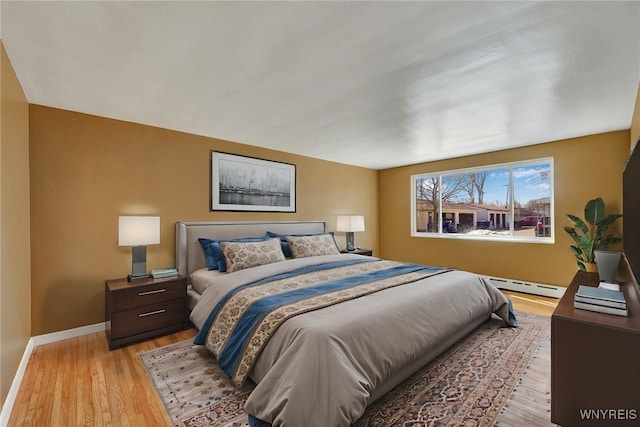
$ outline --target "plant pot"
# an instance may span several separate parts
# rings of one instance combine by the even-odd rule
[[[598,272],[598,268],[596,263],[590,263],[584,262],[585,269],[587,272],[594,273]]]

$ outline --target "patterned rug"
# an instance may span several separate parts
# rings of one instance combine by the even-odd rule
[[[528,390],[542,387],[535,412],[521,416],[526,425],[550,425],[548,392],[545,388],[548,381],[548,363],[542,363],[542,378],[532,378],[533,386],[522,386],[527,380],[527,369],[539,351],[548,352],[550,325],[549,318],[522,313],[518,317],[520,328],[503,328],[504,322],[495,318],[483,324],[429,364],[369,407],[355,426],[360,427],[405,426],[419,427],[434,426],[478,426],[509,425],[513,423],[513,411],[509,414],[508,401],[531,400],[529,396],[518,397],[516,387]],[[163,402],[174,426],[248,427],[243,405],[252,388],[248,386],[238,390],[218,367],[212,355],[200,346],[192,345],[189,340],[141,353],[139,355]],[[500,423],[501,413],[511,421]]]

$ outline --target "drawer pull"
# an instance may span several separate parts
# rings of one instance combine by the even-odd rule
[[[142,296],[154,294],[161,293],[166,291],[166,289],[158,289],[160,290],[156,290],[144,292],[139,292],[139,296]]]
[[[139,317],[144,317],[152,315],[160,314],[165,312],[167,310],[163,309],[160,309],[162,310],[158,310],[150,312],[139,314]]]

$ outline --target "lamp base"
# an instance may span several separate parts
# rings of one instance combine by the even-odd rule
[[[594,250],[594,255],[598,273],[601,282],[610,283],[616,283],[616,276],[621,257],[621,252],[609,251]]]
[[[144,280],[149,278],[151,276],[147,273],[146,262],[146,246],[133,246],[132,249],[132,274],[128,275],[127,279],[130,281]]]
[[[354,243],[354,232],[346,232],[346,247],[347,251],[353,251],[356,249]]]
[[[616,282],[616,283],[607,282],[605,281],[601,281],[598,287],[610,290],[619,291],[620,291],[620,284]]]

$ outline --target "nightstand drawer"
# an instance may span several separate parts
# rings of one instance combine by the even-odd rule
[[[131,308],[145,306],[151,304],[155,304],[171,300],[186,298],[186,289],[182,282],[166,282],[155,285],[149,285],[128,290],[116,292],[112,294],[112,306],[117,311],[127,310]]]
[[[184,323],[185,315],[185,305],[184,300],[177,299],[172,301],[132,308],[132,309],[113,313],[111,320],[111,339],[113,340],[143,333],[173,326],[181,327]]]

